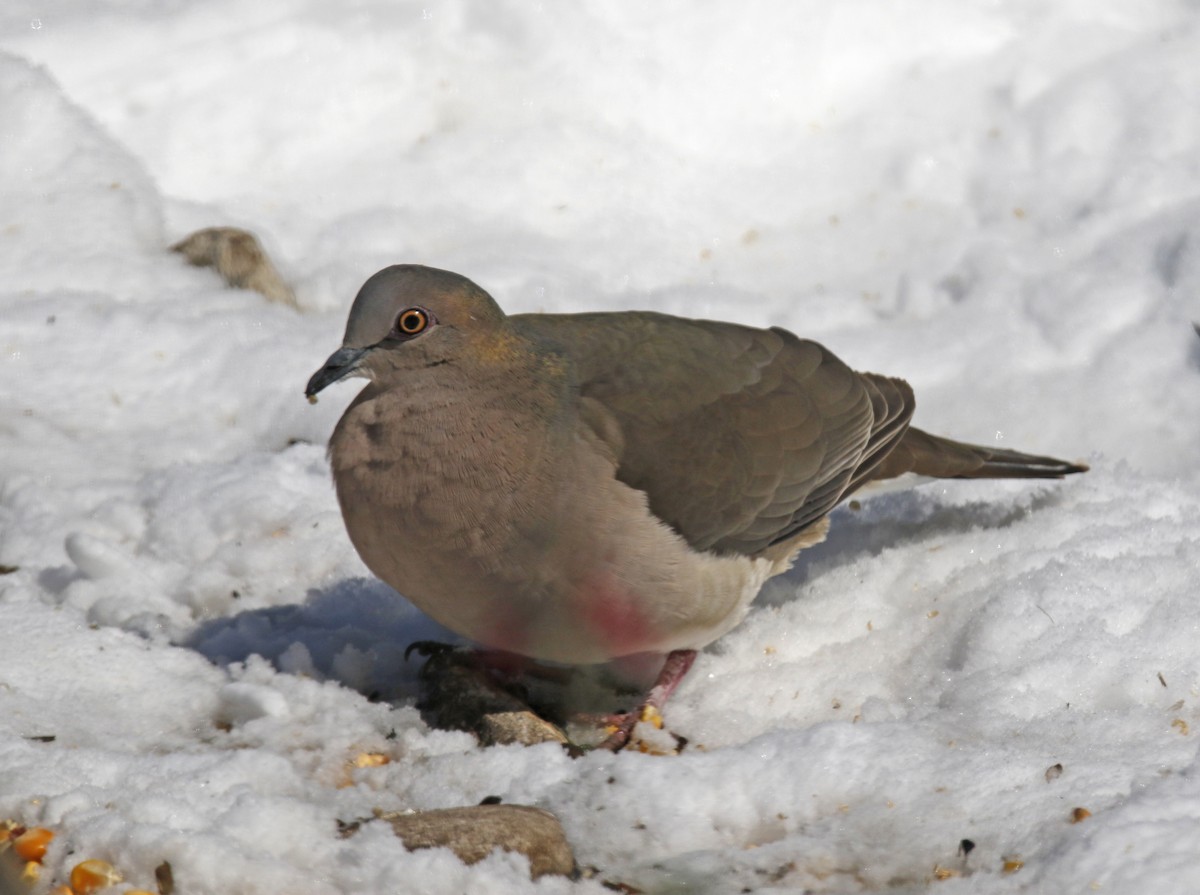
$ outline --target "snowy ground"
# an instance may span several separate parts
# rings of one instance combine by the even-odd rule
[[[45,882],[86,856],[112,860],[135,888],[153,888],[153,867],[169,859],[181,893],[503,893],[531,889],[522,859],[499,854],[470,869],[445,852],[409,853],[378,823],[343,841],[334,823],[383,810],[474,804],[489,794],[554,810],[595,880],[542,879],[538,891],[605,893],[601,879],[649,892],[856,891],[1192,893],[1200,889],[1200,472],[1200,338],[1200,7],[1175,0],[1040,2],[527,3],[505,0],[183,2],[179,0],[14,0],[0,10],[0,537],[0,649],[0,816],[55,828]],[[339,341],[347,304],[365,276],[398,260],[423,262],[469,274],[512,311],[647,308],[792,328],[827,344],[856,367],[907,377],[918,393],[917,425],[956,437],[1088,460],[1093,472],[1058,484],[945,483],[837,511],[830,540],[766,592],[745,624],[703,655],[668,710],[669,725],[698,745],[677,758],[596,754],[572,761],[556,747],[478,749],[468,736],[427,729],[412,706],[415,668],[400,658],[407,642],[443,632],[368,576],[343,535],[322,446],[355,385],[336,387],[310,408],[302,385]],[[233,289],[164,250],[188,231],[217,223],[254,228],[297,290],[303,315]],[[390,765],[354,771],[347,765],[360,751],[386,752]]]

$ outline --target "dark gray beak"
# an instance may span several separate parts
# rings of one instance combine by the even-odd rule
[[[355,373],[362,359],[370,349],[362,348],[342,347],[330,355],[323,366],[309,380],[305,390],[305,394],[312,402],[318,393],[331,384]]]

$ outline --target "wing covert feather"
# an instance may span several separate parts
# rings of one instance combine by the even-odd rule
[[[652,512],[676,529],[695,549],[752,555],[796,534],[828,513],[847,492],[862,483],[902,435],[913,412],[912,392],[903,381],[854,372],[822,346],[777,328],[767,330],[644,312],[564,315],[517,315],[511,318],[518,328],[568,359],[582,400],[603,407],[584,414],[585,420],[604,418],[597,435],[614,450],[617,478],[647,494]]]

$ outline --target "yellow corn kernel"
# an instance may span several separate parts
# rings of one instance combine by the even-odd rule
[[[661,730],[664,726],[664,721],[661,714],[657,708],[652,705],[645,705],[642,708],[639,718],[640,721],[652,724],[656,728]]]
[[[390,763],[391,759],[386,754],[378,753],[362,752],[357,755],[353,761],[354,768],[362,768],[379,767]]]
[[[12,846],[16,855],[25,861],[41,862],[46,852],[48,844],[54,837],[54,832],[44,828],[29,828],[14,840]]]
[[[90,895],[94,892],[122,881],[123,877],[111,864],[102,860],[90,859],[82,862],[74,867],[70,875],[70,887],[74,895]]]

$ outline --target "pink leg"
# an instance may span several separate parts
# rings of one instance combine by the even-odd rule
[[[628,743],[633,729],[640,720],[649,720],[658,715],[669,698],[677,688],[691,667],[697,655],[696,650],[674,650],[667,655],[666,660],[653,685],[648,692],[643,702],[632,711],[616,719],[615,729],[604,742],[596,748],[617,752]]]

